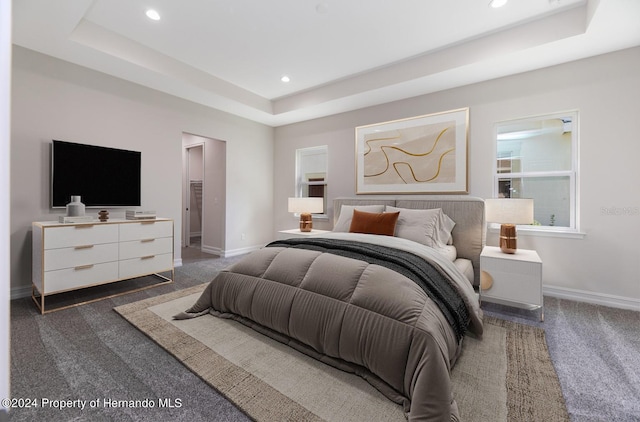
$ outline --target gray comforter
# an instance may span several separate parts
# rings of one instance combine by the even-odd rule
[[[450,372],[461,350],[462,336],[467,328],[482,335],[481,312],[470,283],[452,263],[430,248],[400,238],[334,232],[329,237],[337,241],[297,241],[276,243],[253,253],[220,273],[207,287],[195,305],[176,318],[186,318],[209,312],[216,315],[235,319],[326,363],[360,375],[392,400],[403,405],[410,421],[446,421],[459,419],[457,407],[451,393]],[[379,260],[386,255],[392,258],[389,265]],[[395,248],[397,253],[389,254],[388,246]],[[400,251],[412,252],[410,257]]]

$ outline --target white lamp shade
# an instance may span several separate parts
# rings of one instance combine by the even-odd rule
[[[322,213],[324,210],[324,199],[320,197],[297,197],[293,198],[288,198],[288,212],[295,213]]]
[[[496,199],[485,199],[485,216],[487,222],[491,222],[505,224],[532,224],[534,221],[534,204],[533,199],[515,198],[498,198]]]

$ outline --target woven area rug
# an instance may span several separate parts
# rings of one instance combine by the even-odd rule
[[[388,400],[361,378],[326,365],[235,322],[209,315],[189,320],[173,321],[171,317],[194,303],[206,285],[191,288],[117,307],[116,311],[256,421],[406,421],[401,406]],[[454,395],[463,421],[569,421],[557,376],[550,359],[542,329],[485,316],[485,332],[482,341],[468,336],[464,341],[464,350],[452,373]]]

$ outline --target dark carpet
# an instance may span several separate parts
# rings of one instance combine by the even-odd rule
[[[113,311],[114,307],[208,282],[217,272],[237,259],[206,259],[202,257],[176,269],[176,282],[158,287],[44,315],[39,314],[30,298],[15,300],[11,302],[11,397],[37,401],[38,407],[13,408],[10,412],[10,421],[166,421],[170,420],[209,421],[248,421],[246,416],[170,355]],[[482,305],[488,315],[543,328],[572,421],[640,421],[640,313],[545,297],[545,323],[537,323],[537,314],[493,304]],[[84,293],[76,292],[69,300],[81,298]]]

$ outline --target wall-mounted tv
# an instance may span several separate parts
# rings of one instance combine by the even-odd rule
[[[88,207],[125,207],[141,205],[141,152],[55,140],[53,140],[51,151],[51,207],[64,207],[69,203],[72,195],[80,195],[82,202]]]

